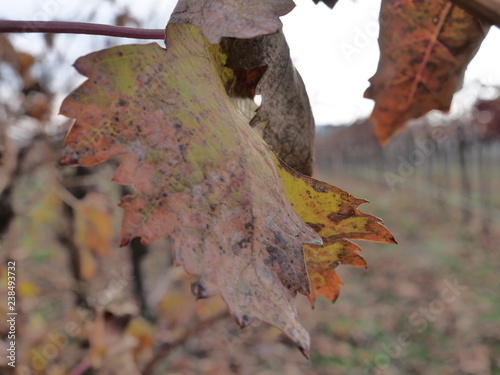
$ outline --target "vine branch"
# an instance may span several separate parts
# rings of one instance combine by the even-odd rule
[[[76,22],[48,21],[20,21],[0,20],[0,33],[56,33],[97,35],[139,39],[146,39],[163,40],[165,37],[165,29],[146,29],[109,25],[92,23]]]

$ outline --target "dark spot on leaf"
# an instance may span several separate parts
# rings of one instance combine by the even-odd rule
[[[248,239],[244,239],[240,241],[234,244],[233,244],[232,248],[233,252],[235,255],[239,255],[241,252],[241,250],[247,248],[250,242],[250,240]]]
[[[283,237],[280,232],[275,232],[274,241],[276,245],[282,248],[287,248],[288,244],[287,243],[283,238]]]
[[[332,223],[337,224],[341,222],[343,220],[350,216],[354,216],[354,212],[351,207],[350,209],[349,207],[349,211],[345,213],[337,213],[333,212],[328,215],[327,217]]]
[[[305,223],[310,226],[315,232],[319,232],[326,226],[323,224],[317,223],[313,223],[307,222]]]
[[[328,191],[324,186],[317,181],[314,181],[312,185],[313,189],[318,192],[323,193],[327,193]]]
[[[81,159],[79,154],[68,147],[67,146],[63,152],[63,155],[61,161],[64,164],[72,165],[73,164],[79,164]]]
[[[251,321],[250,317],[246,314],[242,316],[240,321],[238,322],[241,328],[248,326],[248,325]]]

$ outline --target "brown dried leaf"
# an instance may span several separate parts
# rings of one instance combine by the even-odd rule
[[[269,0],[265,1],[255,0],[240,1],[232,0],[209,0],[205,1],[191,0],[180,0],[170,18],[170,23],[186,23],[193,24],[199,27],[209,42],[215,44],[219,43],[222,37],[251,38],[262,35],[271,34],[281,29],[282,25],[279,17],[288,13],[296,6],[292,0]]]
[[[379,42],[381,55],[377,73],[370,79],[371,85],[365,93],[365,98],[375,99],[375,107],[370,117],[376,126],[376,133],[381,143],[385,144],[394,133],[403,127],[408,120],[422,116],[433,109],[448,111],[454,93],[461,88],[465,71],[468,64],[477,51],[488,30],[488,26],[459,7],[446,0],[412,0],[406,1],[382,0],[381,14],[391,14],[393,18],[381,24]]]
[[[256,93],[262,95],[262,103],[249,123],[263,132],[263,138],[287,165],[307,175],[312,175],[313,149],[314,145],[315,125],[307,93],[304,84],[300,75],[294,67],[290,57],[288,45],[282,31],[251,39],[229,39],[225,41],[228,55],[227,66],[239,72],[237,85],[241,96],[242,84],[247,84],[246,92],[251,98]],[[249,81],[242,83],[242,76]],[[259,74],[263,76],[258,81]],[[242,75],[241,70],[247,73]],[[265,70],[259,68],[266,66]]]

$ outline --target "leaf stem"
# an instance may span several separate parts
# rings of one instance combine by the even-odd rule
[[[99,35],[117,37],[140,39],[146,39],[163,40],[165,37],[165,29],[145,29],[110,25],[90,23],[76,22],[48,21],[20,21],[0,20],[0,33],[57,33],[78,34]]]

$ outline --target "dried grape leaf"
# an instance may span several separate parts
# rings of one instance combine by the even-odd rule
[[[300,75],[293,65],[284,33],[280,31],[271,35],[266,35],[251,39],[231,39],[225,40],[228,57],[226,66],[236,70],[237,85],[238,91],[235,95],[241,94],[242,91],[252,98],[255,93],[262,95],[262,102],[249,123],[263,132],[263,138],[286,164],[304,174],[312,175],[315,125],[309,100],[304,84]],[[241,87],[246,85],[246,91]]]
[[[227,95],[219,74],[217,46],[210,45],[195,25],[171,24],[167,27],[167,51],[155,44],[122,46],[96,52],[78,59],[74,67],[89,79],[63,101],[60,113],[77,119],[67,135],[62,161],[69,164],[90,165],[121,155],[122,161],[114,176],[114,181],[135,186],[136,193],[124,198],[121,203],[125,210],[121,236],[123,245],[140,236],[145,244],[166,236],[171,236],[176,261],[190,274],[200,276],[191,289],[199,299],[220,293],[238,324],[244,326],[258,319],[280,328],[305,352],[309,346],[309,335],[297,321],[294,300],[297,291],[309,295],[309,283],[302,247],[304,243],[322,243],[310,227],[302,222],[287,200],[269,148],[255,133]]]
[[[274,33],[282,28],[282,24],[279,17],[288,13],[296,6],[292,0],[269,0],[265,1],[255,0],[240,1],[234,0],[208,0],[204,1],[192,0],[180,0],[170,18],[170,23],[186,23],[193,24],[199,27],[210,43],[219,43],[222,37],[251,38],[262,35]]]
[[[377,72],[370,80],[371,86],[365,91],[365,97],[376,101],[370,118],[375,124],[375,131],[381,143],[385,144],[394,133],[403,128],[407,121],[424,115],[431,110],[436,109],[448,112],[454,93],[462,87],[465,70],[479,48],[490,27],[461,8],[446,0],[411,0],[405,1],[383,0],[380,14],[390,14],[391,18],[381,24],[379,40],[381,54]]]

